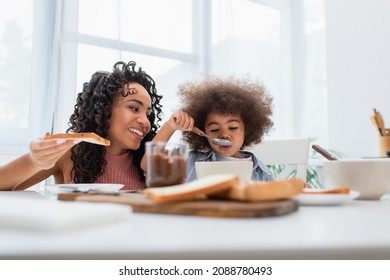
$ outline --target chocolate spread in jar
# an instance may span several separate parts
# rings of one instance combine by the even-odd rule
[[[182,156],[169,157],[168,155],[160,154],[154,155],[148,155],[148,163],[147,186],[150,187],[158,187],[174,185],[185,183],[187,175],[187,160]]]

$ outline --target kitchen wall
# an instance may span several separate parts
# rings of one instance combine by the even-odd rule
[[[342,153],[350,157],[373,156],[379,156],[379,149],[378,134],[370,120],[373,108],[377,108],[383,115],[386,127],[390,128],[390,19],[389,15],[390,7],[390,0],[326,0],[326,31],[328,99],[329,148]]]

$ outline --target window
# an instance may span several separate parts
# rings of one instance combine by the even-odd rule
[[[65,45],[64,63],[62,73],[74,73],[74,75],[62,76],[62,91],[61,107],[56,109],[57,114],[55,131],[64,131],[67,127],[68,118],[72,112],[77,92],[81,91],[82,84],[90,79],[91,75],[98,70],[111,70],[114,63],[120,60],[127,61],[133,60],[155,79],[159,93],[164,95],[163,102],[165,114],[168,118],[174,108],[173,108],[177,83],[191,78],[197,71],[196,56],[193,52],[193,0],[169,0],[165,1],[151,0],[140,1],[134,0],[119,0],[115,1],[99,0],[78,0],[78,6],[65,2],[68,13],[64,16],[72,24],[67,27],[64,37]]]
[[[296,137],[316,137],[326,141],[326,95],[324,19],[324,0],[215,0],[211,1],[189,0],[75,0],[65,1],[37,0],[21,0],[14,4],[0,0],[3,8],[0,12],[0,72],[0,128],[8,132],[0,135],[0,154],[18,154],[28,149],[29,141],[42,135],[45,131],[64,132],[68,126],[68,120],[78,93],[96,70],[111,70],[114,62],[134,60],[155,79],[159,93],[163,95],[165,119],[178,107],[177,89],[178,84],[205,74],[249,76],[262,81],[274,98],[274,117],[275,129],[271,133],[271,138]],[[23,4],[24,10],[18,9]]]
[[[291,72],[289,68],[291,56],[287,46],[291,46],[289,31],[285,25],[290,19],[289,3],[285,1],[275,1],[219,0],[213,2],[212,11],[212,60],[210,72],[223,75],[227,74],[244,77],[249,76],[262,82],[274,98],[274,126],[273,137],[284,137],[294,132],[289,129],[293,127],[289,122],[288,114],[284,114],[290,101],[289,97],[292,93],[291,88],[285,86],[291,83]]]

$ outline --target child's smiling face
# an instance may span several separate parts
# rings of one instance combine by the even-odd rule
[[[239,152],[244,142],[245,136],[245,127],[243,122],[240,116],[230,115],[223,115],[216,113],[209,113],[206,118],[205,123],[205,133],[214,138],[219,138],[228,140],[232,142],[232,146],[224,147],[220,147],[214,144],[209,141],[211,148],[221,155],[226,157],[227,156],[239,158],[240,156]]]

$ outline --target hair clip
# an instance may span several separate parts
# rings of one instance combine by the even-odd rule
[[[132,95],[137,93],[137,89],[135,88],[128,88],[127,93],[127,95]]]

